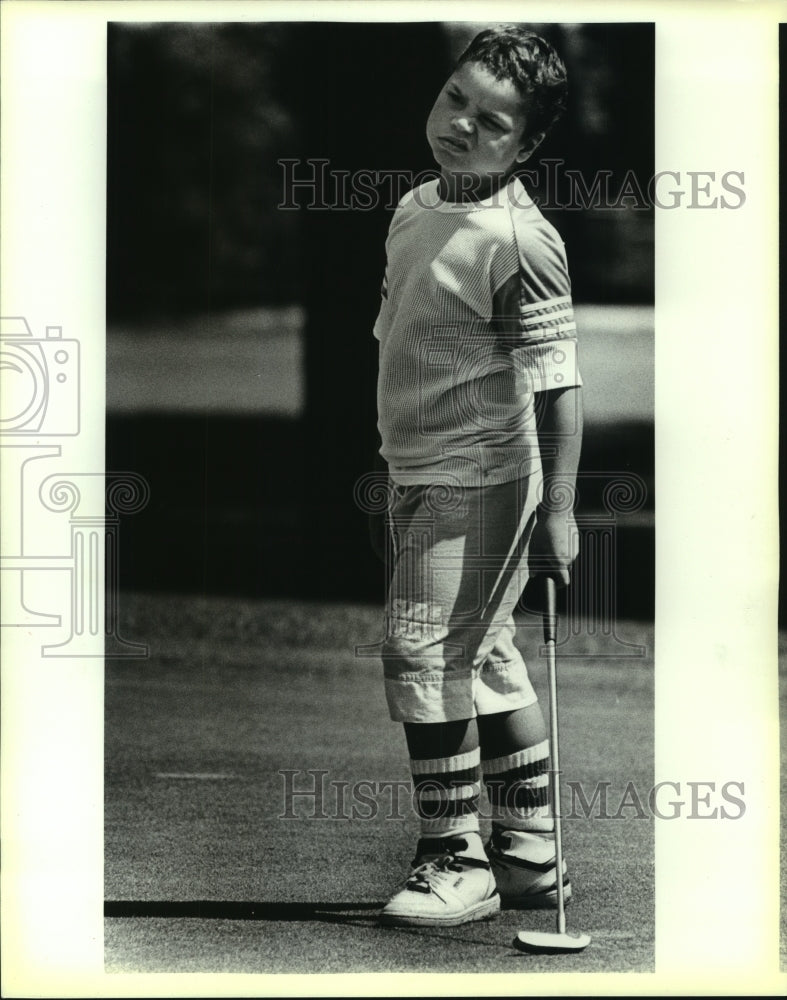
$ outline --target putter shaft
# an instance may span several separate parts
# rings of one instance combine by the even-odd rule
[[[560,811],[560,790],[559,755],[557,735],[557,714],[555,672],[554,662],[555,654],[554,643],[549,643],[547,651],[550,662],[548,666],[549,676],[550,726],[550,744],[552,791],[552,800],[557,878],[557,932],[563,934],[566,928],[563,871],[562,827]]]
[[[557,880],[557,932],[564,935],[566,928],[564,888],[563,879],[562,821],[560,799],[560,772],[558,734],[558,717],[556,663],[556,635],[557,629],[556,586],[554,579],[547,577],[545,582],[546,594],[546,611],[543,618],[544,634],[547,650],[548,688],[549,700],[549,735],[551,766],[552,804],[555,844]]]
[[[557,905],[557,933],[533,931],[521,931],[513,941],[513,946],[521,951],[546,954],[575,953],[583,950],[592,940],[587,934],[567,934],[566,929],[563,873],[562,822],[560,799],[560,769],[559,756],[556,663],[557,617],[556,582],[548,576],[545,580],[545,609],[542,620],[547,653],[549,704],[549,740],[551,763],[551,778],[552,814],[554,822],[555,853],[557,877],[556,885]]]

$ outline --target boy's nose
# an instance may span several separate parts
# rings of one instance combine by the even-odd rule
[[[457,131],[470,134],[473,131],[474,125],[472,121],[466,117],[456,118],[453,120],[453,124]]]

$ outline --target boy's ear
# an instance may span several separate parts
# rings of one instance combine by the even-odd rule
[[[543,140],[546,133],[542,131],[531,136],[525,141],[517,154],[516,159],[517,163],[523,163],[531,156]]]

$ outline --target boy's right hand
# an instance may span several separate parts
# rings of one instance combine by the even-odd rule
[[[575,518],[571,511],[547,511],[541,508],[538,512],[536,525],[531,539],[529,551],[529,561],[530,577],[549,576],[555,579],[559,587],[567,587],[570,582],[570,569],[578,554],[579,548],[579,540]]]

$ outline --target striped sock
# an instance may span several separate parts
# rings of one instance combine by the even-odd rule
[[[478,748],[452,757],[410,761],[413,778],[415,811],[419,817],[422,837],[440,837],[479,831],[478,810],[481,776],[480,750]]]
[[[549,805],[549,743],[545,740],[540,743],[507,755],[483,761],[484,778],[491,809],[490,814],[494,824],[505,829],[546,833],[553,832],[554,825]]]

